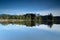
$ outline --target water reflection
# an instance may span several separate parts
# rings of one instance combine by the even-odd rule
[[[4,26],[0,24],[0,40],[59,40],[60,38],[60,25],[56,25],[55,23],[51,29],[46,25],[41,25],[37,26],[37,25],[33,27],[27,27],[24,25],[17,25],[13,24],[15,25],[10,24],[6,26]]]
[[[4,25],[13,24],[22,25],[26,25],[28,27],[34,27],[36,25],[43,25],[41,24],[47,25],[51,28],[53,24],[60,24],[60,20],[59,22],[58,20],[53,22],[52,21],[48,21],[45,20],[41,21],[19,21],[11,22],[13,21],[7,22],[0,22],[0,24]],[[57,21],[58,21],[58,22],[57,23]]]

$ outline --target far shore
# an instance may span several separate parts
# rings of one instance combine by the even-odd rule
[[[0,22],[7,22],[12,21],[10,22],[21,21],[19,22],[24,21],[30,21],[32,20],[28,20],[18,19],[0,19]]]

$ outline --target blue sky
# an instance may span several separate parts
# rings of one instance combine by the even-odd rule
[[[55,13],[55,14],[52,12],[53,14],[54,16],[56,14],[59,9],[60,11],[60,1],[58,0],[0,0],[0,14],[4,13],[7,14],[20,14],[29,13],[27,12],[32,13],[39,13],[40,14],[41,12],[41,15],[44,14],[44,15],[50,13],[52,9],[53,12],[54,9]],[[57,15],[59,15],[60,12],[59,11]],[[47,12],[47,13],[45,12],[46,10]],[[43,11],[44,13],[42,13]],[[55,10],[56,10],[56,11],[55,12]],[[48,11],[49,11],[50,12],[48,12]]]

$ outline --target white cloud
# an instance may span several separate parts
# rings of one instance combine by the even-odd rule
[[[52,10],[43,10],[35,13],[37,13],[41,15],[47,15],[51,13],[54,15],[52,16],[60,16],[60,9],[56,9]]]
[[[16,10],[11,9],[7,9],[5,10],[0,10],[0,13],[12,14],[21,15],[28,13],[31,13],[43,15],[47,15],[51,13],[54,15],[52,16],[60,16],[60,9],[56,9],[44,10],[34,11],[30,12],[32,11],[26,11],[25,9],[25,11],[17,9],[18,10],[14,9]]]

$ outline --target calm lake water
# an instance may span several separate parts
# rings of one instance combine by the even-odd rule
[[[19,25],[13,24],[15,25],[10,24],[8,25],[4,25],[0,24],[0,40],[60,40],[60,25],[58,24],[53,24],[52,28],[48,27],[48,25],[44,25],[44,24],[38,26],[38,25],[31,27],[30,27],[23,25]]]

